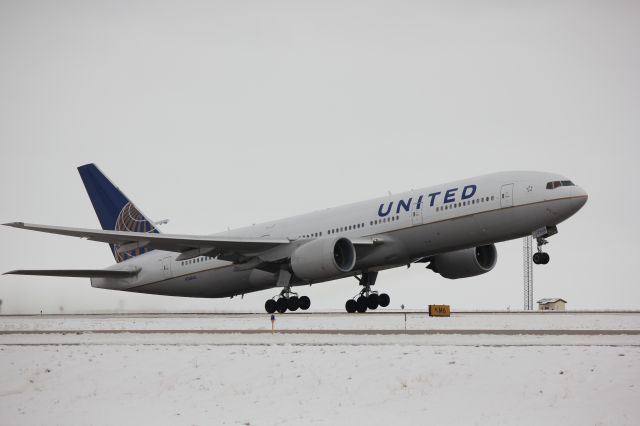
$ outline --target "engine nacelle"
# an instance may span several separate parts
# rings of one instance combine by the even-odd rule
[[[335,237],[331,238],[322,238],[311,241],[297,248],[293,253],[291,257],[291,267],[293,272],[297,277],[308,280],[320,279],[324,279],[333,277],[349,271],[354,267],[356,260],[356,254],[355,247],[349,239],[340,237]]]
[[[435,272],[448,279],[454,279],[471,277],[483,274],[492,270],[496,263],[497,259],[497,252],[494,244],[450,252],[437,255],[433,258],[429,267]]]

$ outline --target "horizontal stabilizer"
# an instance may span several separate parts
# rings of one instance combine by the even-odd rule
[[[30,275],[43,276],[66,277],[93,278],[126,278],[135,276],[140,270],[112,270],[98,269],[96,270],[86,269],[80,270],[15,270],[7,272],[3,275],[11,274],[16,275]]]

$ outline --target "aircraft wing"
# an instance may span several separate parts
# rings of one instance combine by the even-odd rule
[[[11,274],[14,275],[31,275],[42,276],[65,277],[92,278],[128,278],[136,275],[140,270],[109,270],[105,269],[91,270],[84,269],[82,270],[15,270],[4,273],[3,275]]]
[[[182,260],[203,255],[214,256],[221,253],[233,253],[245,256],[251,256],[279,246],[289,244],[290,239],[220,237],[131,232],[102,230],[30,224],[19,222],[3,224],[11,227],[61,235],[77,237],[100,242],[115,244],[119,246],[118,250],[123,252],[145,247],[155,249],[183,253],[176,260]]]

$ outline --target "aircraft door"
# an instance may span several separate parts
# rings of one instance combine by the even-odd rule
[[[503,208],[508,207],[512,207],[513,205],[513,189],[514,185],[512,182],[511,184],[507,184],[502,186],[501,191],[501,207]]]
[[[411,211],[411,215],[412,225],[420,225],[423,223],[422,206],[421,204],[419,208],[418,209],[418,204],[416,204],[416,208]]]
[[[170,257],[166,257],[162,259],[162,265],[163,275],[164,279],[171,278],[172,274],[171,273],[171,262],[172,258]]]

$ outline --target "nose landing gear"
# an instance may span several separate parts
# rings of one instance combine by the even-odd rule
[[[542,251],[542,246],[548,244],[547,238],[557,233],[557,227],[554,226],[550,227],[544,227],[533,232],[533,236],[536,240],[537,244],[537,252],[533,255],[532,259],[534,263],[538,265],[540,264],[545,265],[549,263],[550,257],[548,253]]]
[[[549,254],[545,252],[539,251],[533,255],[533,262],[536,264],[541,264],[545,265],[549,263],[550,259],[550,258]]]
[[[361,278],[356,277],[363,287],[361,291],[353,298],[346,301],[345,308],[348,313],[363,313],[368,310],[374,310],[379,307],[387,307],[390,302],[390,298],[386,293],[379,294],[375,291],[371,291],[371,286],[374,285],[377,277],[377,272],[369,272],[367,273],[363,273]]]

